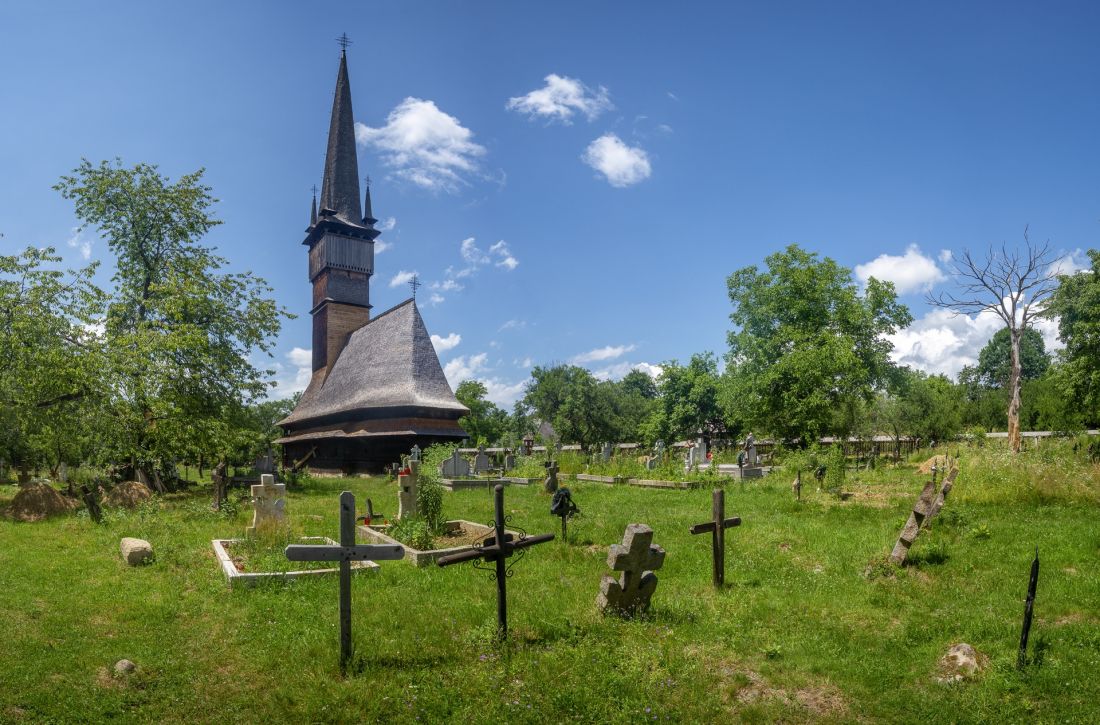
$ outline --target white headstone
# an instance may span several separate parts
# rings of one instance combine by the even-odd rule
[[[285,520],[286,484],[275,484],[273,474],[262,474],[260,484],[251,486],[250,491],[253,502],[254,514],[252,525],[246,528],[246,533],[250,534],[254,533],[258,526],[270,521],[280,523]]]

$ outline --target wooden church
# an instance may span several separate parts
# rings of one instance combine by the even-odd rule
[[[332,110],[320,203],[315,196],[305,240],[312,293],[312,377],[295,410],[279,423],[285,434],[275,442],[282,444],[285,466],[304,466],[314,473],[378,472],[397,460],[415,444],[423,448],[436,442],[453,442],[467,437],[457,420],[469,410],[457,401],[447,381],[414,297],[372,318],[368,287],[374,271],[374,241],[379,235],[372,213],[369,185],[361,208],[351,97],[345,48],[342,52]]]

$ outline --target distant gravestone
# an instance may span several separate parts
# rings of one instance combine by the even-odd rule
[[[516,465],[516,460],[514,454],[507,452],[504,457],[504,471],[510,471],[514,469]]]
[[[746,454],[745,463],[748,466],[757,466],[758,462],[758,458],[754,435],[750,431],[746,438],[744,446],[744,450]]]
[[[558,488],[558,465],[557,461],[549,461],[544,464],[546,468],[546,478],[544,482],[544,490],[548,493],[554,493]]]
[[[421,460],[421,455],[422,451],[418,445],[414,444],[410,452],[410,460],[418,462]]]
[[[443,477],[449,478],[453,478],[469,476],[471,473],[469,462],[464,459],[456,448],[450,457],[444,460],[440,468],[440,472]]]
[[[253,534],[258,527],[268,522],[281,523],[285,521],[286,484],[275,484],[273,475],[264,473],[261,477],[261,484],[250,486],[250,491],[253,502],[254,514],[252,524],[246,530],[246,534]]]
[[[936,492],[935,484],[929,480],[925,485],[888,559],[895,564],[900,565],[905,561],[909,549],[919,533],[922,523],[931,510]]]
[[[259,474],[274,474],[276,469],[274,457],[270,451],[268,453],[257,458],[254,463],[254,467]]]
[[[486,454],[484,446],[479,446],[474,465],[475,471],[478,474],[490,472],[490,463],[489,456]]]
[[[629,615],[648,609],[651,597],[657,587],[657,575],[653,572],[663,565],[665,551],[660,547],[652,544],[653,530],[644,524],[629,524],[626,529],[622,544],[611,545],[607,562],[612,571],[623,572],[618,579],[608,576],[603,577],[596,603],[601,612]]]
[[[68,467],[67,463],[63,462],[59,466],[59,481],[63,483],[67,483],[68,479]]]
[[[601,457],[602,461],[606,462],[610,460],[613,449],[611,443],[605,443],[601,450]]]
[[[398,476],[398,486],[399,500],[398,519],[403,519],[407,516],[417,516],[417,487],[420,461],[410,460],[407,469]]]

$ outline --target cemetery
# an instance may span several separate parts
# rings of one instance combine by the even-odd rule
[[[238,4],[56,7],[52,0],[6,10],[0,33],[5,92],[32,112],[4,114],[0,206],[0,723],[652,723],[1100,723],[1100,252],[1097,248],[1094,75],[1100,61],[1095,8],[800,5],[792,9],[732,3],[334,3],[323,11],[293,3]]]

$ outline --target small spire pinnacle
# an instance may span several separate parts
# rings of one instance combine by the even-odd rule
[[[312,196],[311,219],[311,226],[317,224],[317,189],[316,185],[312,185]]]
[[[363,222],[369,226],[373,224],[378,220],[373,217],[371,195],[371,179],[369,175],[364,177],[365,187],[364,210]]]

